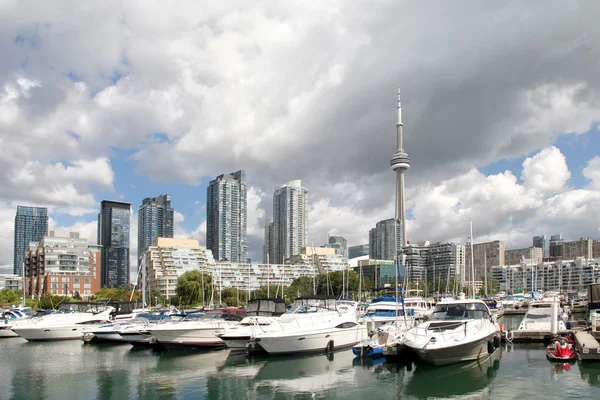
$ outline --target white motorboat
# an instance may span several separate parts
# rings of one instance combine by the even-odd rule
[[[402,300],[396,301],[395,297],[391,296],[382,296],[372,300],[368,306],[362,319],[371,332],[376,332],[378,328],[382,327],[384,325],[388,325],[396,321],[396,314],[400,319],[404,319],[405,315],[405,309]]]
[[[139,325],[130,325],[123,328],[118,331],[119,335],[120,335],[122,340],[134,346],[146,346],[153,345],[155,341],[154,337],[149,333],[148,328],[148,324],[141,324]]]
[[[419,295],[423,291],[417,290],[406,290],[406,296],[403,301],[404,301],[404,308],[408,316],[411,316],[417,318],[421,318],[425,316],[430,314],[433,310],[433,306],[432,302]],[[416,296],[411,296],[412,292],[416,294]]]
[[[32,317],[32,312],[31,308],[15,308],[11,309],[2,311],[2,319],[0,319],[0,338],[18,337],[18,335],[11,330],[15,323],[15,322],[30,318]]]
[[[103,311],[98,313],[88,312],[54,313],[42,317],[16,323],[11,330],[28,341],[40,341],[59,340],[80,339],[85,328],[91,325],[103,325],[110,321],[111,313],[114,307],[108,307]]]
[[[551,332],[552,318],[552,307],[555,306],[558,310],[556,314],[557,320],[557,331],[566,331],[566,324],[568,317],[560,309],[558,299],[551,298],[534,301],[530,304],[528,310],[520,324],[518,330],[522,331]]]
[[[148,327],[149,334],[153,336],[160,345],[166,348],[189,348],[222,347],[226,346],[223,340],[216,336],[216,332],[239,325],[241,320],[245,317],[245,310],[234,308],[212,310],[197,319],[187,318],[187,317],[180,321],[166,323]]]
[[[457,300],[437,304],[428,321],[423,323],[407,332],[402,343],[414,350],[422,360],[435,365],[446,365],[464,361],[475,360],[493,353],[494,349],[500,345],[500,333],[499,326],[486,304],[482,300],[472,299],[468,300]]]
[[[262,331],[262,327],[270,325],[278,317],[286,312],[286,307],[284,299],[274,298],[266,299],[253,299],[249,301],[246,311],[246,317],[242,320],[238,326],[228,328],[216,334],[218,337],[224,341],[227,347],[233,350],[245,350],[247,345],[252,339],[256,333]]]
[[[321,352],[342,348],[347,348],[363,341],[368,336],[366,327],[358,323],[357,303],[350,301],[340,301],[327,297],[305,297],[296,299],[296,309],[291,313],[284,314],[273,323],[255,336],[255,343],[259,345],[267,352],[271,354]]]

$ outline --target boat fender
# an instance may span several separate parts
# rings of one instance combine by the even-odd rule
[[[494,351],[494,345],[493,340],[491,340],[487,342],[487,348],[488,354],[492,354]]]
[[[500,324],[499,326],[500,330],[500,332],[504,332],[504,328],[505,328],[504,324]]]
[[[513,332],[511,331],[513,330],[510,330],[506,332],[506,337],[505,335],[507,342],[508,342],[512,343],[514,336]]]
[[[326,352],[331,353],[329,352],[333,352],[334,348],[334,341],[332,340],[330,340],[327,345],[326,350]]]
[[[501,340],[499,335],[495,335],[497,336],[494,336],[493,340],[494,348],[496,348],[500,347],[500,342]]]

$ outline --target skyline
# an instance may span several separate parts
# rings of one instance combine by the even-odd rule
[[[600,213],[600,105],[600,80],[594,70],[599,50],[595,12],[600,6],[557,3],[541,10],[533,4],[469,4],[457,15],[454,5],[443,2],[422,4],[369,3],[369,15],[364,14],[365,3],[339,4],[256,4],[233,11],[221,4],[137,7],[134,3],[107,2],[86,6],[13,3],[0,6],[5,41],[0,44],[5,57],[0,66],[0,167],[0,271],[12,272],[13,225],[17,205],[49,207],[49,227],[73,229],[95,242],[96,216],[101,199],[132,202],[131,258],[137,257],[137,210],[143,198],[171,193],[175,215],[175,237],[193,237],[205,243],[205,194],[208,181],[224,171],[248,171],[248,239],[251,259],[261,260],[264,218],[271,214],[273,185],[299,178],[310,191],[309,242],[326,244],[328,234],[346,237],[350,246],[368,242],[368,231],[378,221],[394,217],[394,183],[387,163],[396,146],[392,137],[397,83],[401,83],[406,127],[404,146],[411,151],[412,165],[406,180],[407,232],[411,243],[424,240],[466,242],[469,216],[473,218],[473,233],[477,241],[504,240],[507,248],[529,247],[533,235],[560,233],[569,241],[582,236],[600,238],[598,224],[591,217]],[[410,22],[401,27],[394,22],[397,15]]]

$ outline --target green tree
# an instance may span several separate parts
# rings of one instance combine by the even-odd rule
[[[64,296],[53,295],[51,294],[46,294],[39,299],[38,306],[41,309],[58,309],[61,303],[65,303],[72,302],[72,298]]]
[[[11,307],[9,306],[20,304],[20,300],[21,296],[19,292],[13,291],[8,289],[4,289],[0,291],[0,305],[2,305],[6,307]]]
[[[247,304],[247,295],[245,291],[240,291],[235,288],[226,288],[222,290],[221,295],[222,303],[226,306],[231,307],[242,306]]]
[[[210,301],[212,293],[212,278],[210,274],[202,273],[196,270],[186,272],[178,278],[176,292],[181,305],[189,305],[206,304]]]
[[[112,288],[105,287],[95,294],[95,299],[100,300],[128,301],[131,299],[133,301],[140,301],[140,292],[137,290],[135,290],[132,297],[132,293],[133,287],[129,286],[123,286]]]

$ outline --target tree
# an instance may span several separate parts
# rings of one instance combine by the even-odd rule
[[[102,288],[99,292],[95,294],[95,298],[98,300],[129,301],[140,301],[140,292],[135,290],[132,297],[132,293],[133,287],[129,286],[121,286],[114,288],[110,288],[106,287]]]
[[[9,306],[20,304],[20,296],[19,292],[13,291],[8,289],[4,289],[0,291],[0,305],[11,307]]]
[[[301,277],[294,280],[289,287],[285,289],[285,294],[288,299],[292,299],[301,296],[309,296],[314,294],[321,295],[329,295],[335,297],[341,297],[342,292],[346,293],[346,284],[348,287],[348,295],[352,298],[359,298],[358,290],[361,285],[359,274],[354,271],[344,272],[342,276],[342,271],[336,271],[317,275],[314,279],[314,283],[312,277]],[[366,293],[372,289],[372,282],[367,278],[363,277],[361,290]],[[275,293],[271,288],[271,294]]]
[[[65,303],[72,302],[72,299],[70,297],[54,295],[50,294],[44,294],[39,300],[38,307],[41,309],[58,309],[61,303]]]
[[[212,277],[208,274],[196,270],[186,272],[178,278],[176,292],[181,305],[193,305],[200,304],[205,305],[211,298],[213,288],[212,283]]]

